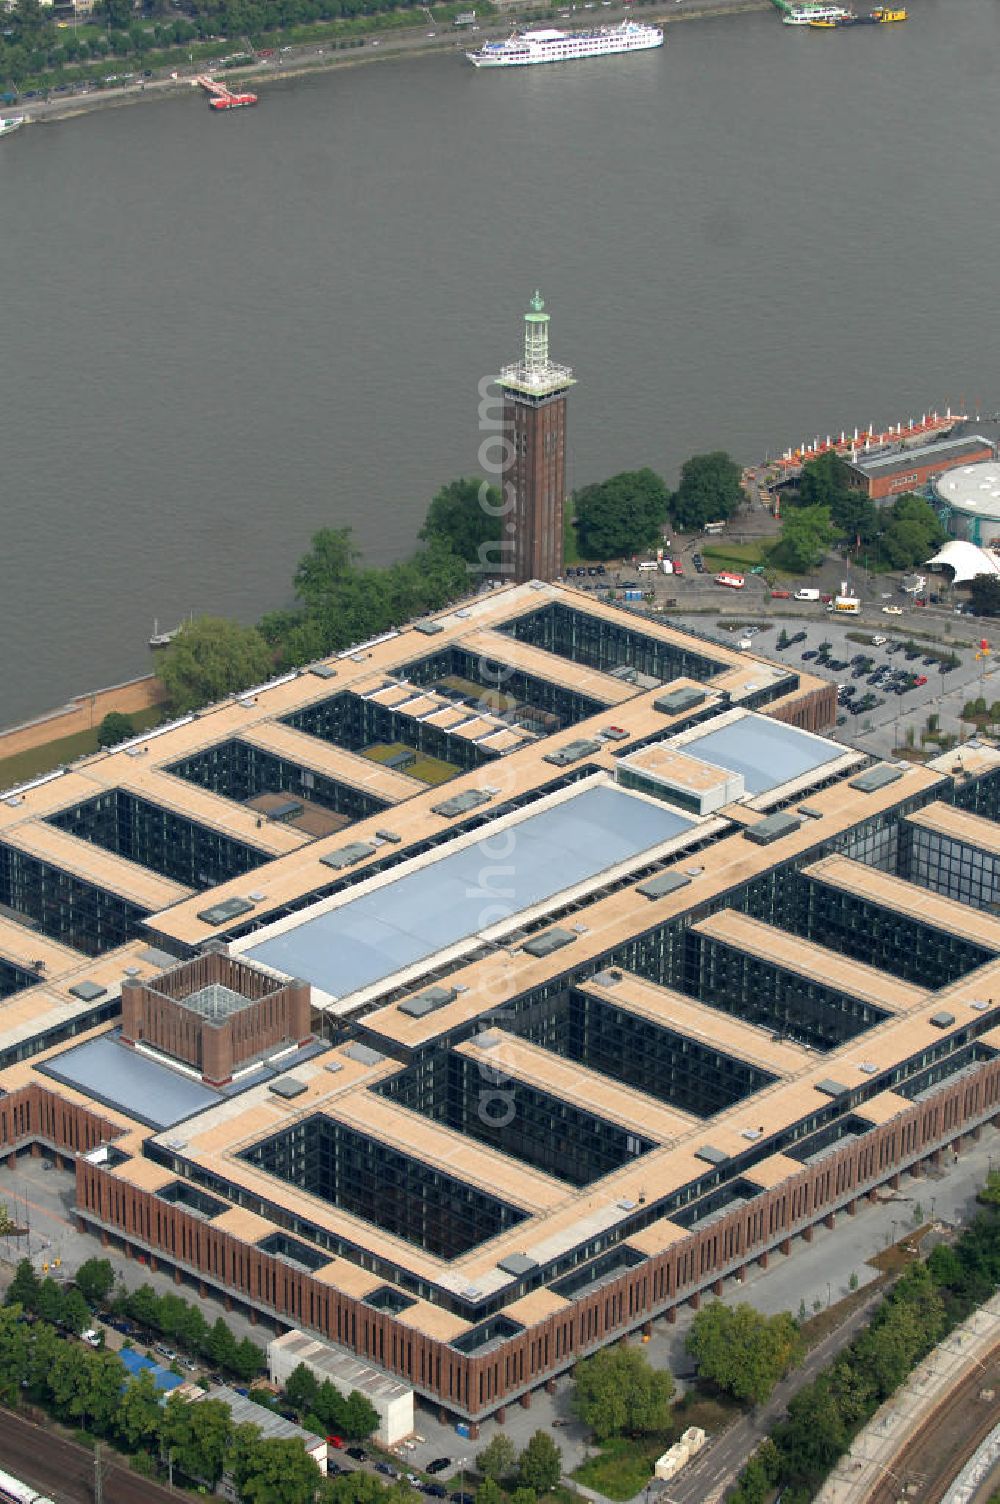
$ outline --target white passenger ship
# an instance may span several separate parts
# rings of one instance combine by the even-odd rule
[[[809,25],[815,22],[837,21],[849,13],[843,6],[832,4],[811,3],[800,5],[792,5],[783,17],[783,25]]]
[[[568,32],[552,29],[531,30],[515,34],[503,42],[486,42],[478,51],[465,54],[476,67],[505,67],[564,61],[656,48],[663,44],[664,37],[661,27],[626,20],[619,26],[610,26],[588,31]]]

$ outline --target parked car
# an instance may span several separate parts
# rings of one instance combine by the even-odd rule
[[[378,1473],[388,1477],[395,1478],[399,1476],[398,1470],[388,1463],[381,1461],[375,1464],[375,1471]]]
[[[442,1499],[447,1496],[447,1490],[442,1484],[431,1482],[423,1485],[422,1491],[427,1495],[434,1498]]]
[[[771,599],[791,599],[791,594],[789,591],[780,589],[773,589],[771,592]]]
[[[896,605],[889,605],[881,607],[883,614],[898,616],[903,614],[903,609]]]
[[[360,1462],[366,1461],[368,1455],[364,1448],[359,1446],[346,1447],[346,1455],[350,1457],[354,1460]]]
[[[447,1457],[440,1457],[431,1461],[427,1466],[425,1470],[428,1474],[433,1475],[441,1473],[451,1467],[451,1459]]]

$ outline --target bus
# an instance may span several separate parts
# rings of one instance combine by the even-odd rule
[[[725,521],[719,521],[705,522],[703,529],[704,533],[710,535],[717,535],[723,532],[726,525]]]
[[[723,571],[715,576],[715,583],[729,588],[740,589],[745,587],[745,577],[741,574],[727,571]]]

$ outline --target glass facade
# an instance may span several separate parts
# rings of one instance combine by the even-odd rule
[[[264,794],[282,793],[301,798],[354,821],[376,814],[390,807],[386,802],[360,789],[285,760],[250,743],[233,739],[214,746],[172,765],[169,772],[240,804]]]
[[[27,987],[38,984],[43,974],[36,971],[30,971],[0,956],[0,999],[8,996]]]
[[[996,912],[1000,901],[1000,858],[995,854],[957,840],[949,835],[913,824],[901,831],[901,850],[900,875],[921,886],[979,910]]]
[[[270,859],[269,855],[227,835],[121,789],[114,789],[47,817],[49,823],[110,852],[144,866],[166,878],[200,891],[249,872]]]
[[[599,713],[607,707],[603,702],[579,693],[564,685],[535,676],[497,660],[486,658],[458,645],[401,667],[400,675],[413,684],[433,688],[436,693],[458,705],[464,705],[504,719],[538,734],[548,734]]]
[[[705,682],[726,669],[726,664],[694,648],[661,640],[642,631],[640,626],[596,616],[559,603],[551,603],[538,611],[518,617],[498,627],[501,632],[575,662],[606,672],[626,667],[664,682],[682,676]]]
[[[446,1048],[429,1051],[409,1070],[380,1089],[411,1108],[501,1152],[572,1185],[583,1186],[612,1172],[653,1147],[652,1141],[503,1072],[499,1061],[496,1069]]]
[[[467,739],[350,692],[343,692],[324,701],[295,712],[283,718],[286,724],[350,751],[361,752],[376,744],[401,744],[425,755],[453,765],[457,771],[466,771],[483,766],[495,760],[498,754]]]
[[[242,1152],[240,1158],[273,1176],[445,1259],[452,1259],[525,1219],[524,1212],[459,1180],[436,1167],[402,1153],[323,1115],[314,1115]]]
[[[34,923],[42,933],[90,956],[95,956],[116,948],[145,933],[141,925],[148,911],[115,894],[99,888],[27,853],[0,843],[0,904]]]

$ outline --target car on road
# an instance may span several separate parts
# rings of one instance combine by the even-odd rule
[[[928,681],[927,676],[922,674],[915,676],[913,688],[925,686]]]
[[[773,589],[771,592],[771,599],[791,599],[791,594],[789,591],[780,589]]]
[[[395,1478],[399,1476],[398,1470],[388,1463],[381,1461],[375,1464],[375,1471],[378,1473],[388,1477]]]
[[[810,649],[803,652],[801,656],[803,661],[808,661],[817,657],[817,650],[813,649]]]
[[[358,1446],[346,1447],[346,1455],[356,1461],[361,1462],[366,1461],[368,1455],[364,1448]]]
[[[450,1457],[440,1457],[431,1461],[427,1466],[425,1470],[429,1475],[434,1475],[447,1470],[452,1465]]]
[[[423,1493],[430,1497],[441,1499],[447,1497],[447,1489],[442,1484],[431,1482],[423,1484],[422,1489]]]
[[[889,605],[881,607],[883,614],[898,616],[903,614],[903,609],[896,605]]]

